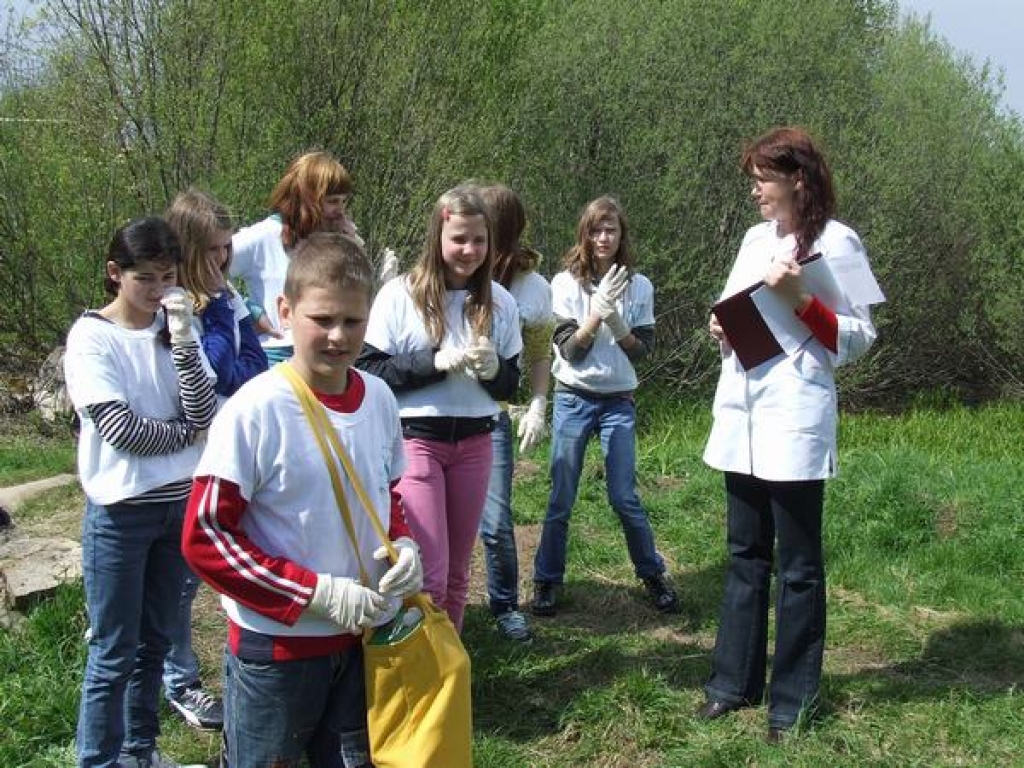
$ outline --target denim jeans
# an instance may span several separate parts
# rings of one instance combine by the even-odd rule
[[[559,391],[554,394],[550,475],[552,487],[541,536],[534,562],[534,582],[561,584],[564,579],[569,519],[576,498],[588,441],[595,432],[599,435],[604,461],[608,499],[623,528],[630,557],[639,579],[664,573],[665,565],[655,546],[653,532],[636,490],[635,463],[635,403],[629,397],[599,398]]]
[[[776,641],[768,699],[769,726],[785,729],[795,724],[802,710],[813,707],[817,697],[821,674],[826,624],[825,577],[821,537],[824,481],[770,482],[747,475],[726,472],[729,562],[710,679],[705,688],[707,698],[731,704],[757,704],[763,697],[765,684],[770,584],[774,547],[777,539],[778,575],[776,606]]]
[[[192,647],[192,605],[198,591],[200,579],[189,569],[178,602],[177,617],[171,630],[170,647],[163,666],[163,685],[166,696],[179,695],[189,688],[198,685],[200,681],[199,661]]]
[[[480,527],[480,536],[484,547],[487,572],[487,587],[491,611],[496,616],[518,608],[518,563],[511,502],[514,459],[510,417],[506,411],[501,411],[496,428],[491,434],[493,450],[493,459],[486,501]]]
[[[154,748],[159,731],[158,711],[162,667],[187,568],[180,547],[185,501],[132,505],[122,503],[104,506],[87,501],[82,530],[83,572],[90,631],[76,739],[80,767],[115,766],[121,753],[147,757]]]
[[[227,715],[224,732],[226,759],[231,768],[264,768],[271,765],[286,768],[299,765],[304,754],[312,768],[353,768],[370,765],[367,729],[362,647],[358,645],[347,652],[326,656],[284,661],[252,661],[241,659],[226,651],[224,657],[224,702]]]

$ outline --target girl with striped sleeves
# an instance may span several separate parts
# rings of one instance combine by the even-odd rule
[[[81,421],[77,467],[86,498],[82,535],[83,569],[89,624],[89,646],[76,735],[79,766],[168,765],[156,751],[162,666],[187,569],[180,548],[182,520],[204,434],[217,410],[212,375],[192,328],[192,301],[177,285],[181,252],[177,238],[162,218],[150,217],[132,221],[113,234],[105,265],[105,289],[114,299],[100,310],[84,312],[68,334],[65,369],[68,392]]]

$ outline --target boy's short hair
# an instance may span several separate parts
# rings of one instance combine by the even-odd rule
[[[317,232],[301,241],[290,258],[284,288],[284,296],[292,305],[299,300],[304,290],[310,287],[316,287],[328,290],[335,289],[362,289],[372,299],[374,279],[373,269],[363,249],[351,238],[341,233]]]

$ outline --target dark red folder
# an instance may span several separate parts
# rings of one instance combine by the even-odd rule
[[[715,304],[712,309],[718,320],[728,341],[744,369],[749,370],[785,352],[750,296],[765,284],[761,280],[753,285]],[[799,260],[800,266],[807,266],[823,258],[820,251]],[[831,272],[826,270],[831,284],[834,289],[834,280],[831,276]]]
[[[783,349],[776,339],[751,297],[752,292],[764,285],[762,281],[715,304],[712,309],[724,331],[726,338],[745,370],[749,370],[783,353]]]

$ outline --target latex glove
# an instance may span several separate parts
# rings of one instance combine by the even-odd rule
[[[381,284],[385,283],[392,279],[400,274],[400,263],[393,249],[388,248],[384,251],[378,277]]]
[[[525,416],[529,409],[529,406],[525,405],[521,405],[509,404],[508,408],[508,412],[511,422],[518,422]]]
[[[602,278],[595,292],[594,296],[602,305],[614,308],[616,302],[625,292],[629,282],[629,272],[625,266],[614,264]]]
[[[545,418],[547,398],[543,395],[535,395],[531,400],[530,406],[519,422],[517,434],[521,441],[519,447],[521,452],[527,452],[536,447],[547,434]]]
[[[357,227],[355,223],[350,217],[346,215],[341,225],[341,233],[346,235],[360,246],[360,248],[365,248],[365,240],[359,235]]]
[[[394,547],[398,550],[398,559],[384,575],[379,582],[379,591],[382,596],[404,598],[422,591],[423,583],[423,570],[418,545],[411,539],[407,537],[402,537],[393,542]],[[383,546],[375,551],[373,556],[375,560],[386,560],[389,555],[387,548]]]
[[[480,380],[487,381],[493,380],[498,374],[500,369],[500,363],[493,343],[485,336],[480,336],[475,345],[466,350],[466,356],[470,371]]]
[[[161,300],[166,313],[167,326],[172,344],[183,344],[194,340],[193,329],[193,300],[186,291],[179,287],[168,288]]]
[[[604,324],[608,327],[616,343],[620,341],[631,333],[631,329],[617,310],[614,310],[603,319]]]
[[[435,353],[434,358],[434,366],[437,371],[454,371],[467,368],[468,363],[468,359],[466,350],[455,348],[442,348]]]
[[[357,633],[362,629],[372,626],[375,621],[383,615],[388,605],[388,601],[378,593],[361,585],[352,578],[332,576],[328,574],[317,574],[317,585],[307,608],[312,612],[330,619],[348,632]]]

